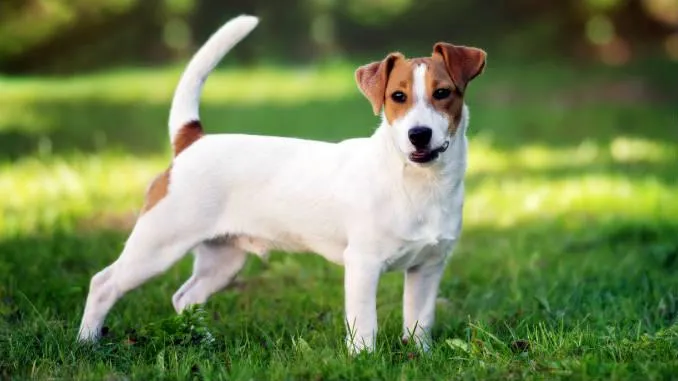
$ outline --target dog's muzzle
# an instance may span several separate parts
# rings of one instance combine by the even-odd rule
[[[450,143],[447,139],[441,146],[435,149],[431,150],[417,150],[409,155],[410,160],[416,163],[422,164],[430,162],[438,158],[439,155],[447,150]]]

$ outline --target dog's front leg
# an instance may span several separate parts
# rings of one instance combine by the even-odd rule
[[[437,294],[440,281],[445,267],[444,263],[426,264],[408,269],[405,273],[405,281],[403,307],[404,329],[403,341],[407,341],[412,338],[423,351],[428,351],[430,344],[430,331],[433,325],[435,317],[435,309]]]
[[[382,263],[369,259],[369,253],[346,252],[345,259],[345,301],[347,332],[347,344],[349,352],[353,354],[363,351],[373,352],[375,348],[375,342],[377,331],[376,297],[378,284],[382,269]]]

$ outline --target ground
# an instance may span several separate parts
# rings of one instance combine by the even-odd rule
[[[81,346],[74,341],[90,277],[117,257],[143,198],[143,191],[155,174],[164,169],[170,156],[166,125],[169,100],[180,69],[128,70],[70,78],[0,78],[0,338],[0,378],[131,379],[498,379],[671,379],[678,372],[678,126],[675,68],[657,63],[622,69],[492,63],[469,88],[471,155],[462,239],[442,281],[432,352],[421,356],[412,345],[400,344],[402,274],[390,273],[380,283],[378,306],[380,329],[377,354],[350,357],[343,346],[342,269],[315,256],[274,254],[267,264],[252,256],[236,283],[200,309],[176,317],[169,298],[190,274],[190,256],[162,276],[124,297],[107,318],[105,338],[95,346]],[[352,82],[352,65],[340,65],[315,69],[284,69],[221,70],[209,79],[201,112],[208,132],[251,132],[332,140],[369,134],[378,122]]]

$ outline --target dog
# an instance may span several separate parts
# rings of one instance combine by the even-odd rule
[[[414,339],[422,350],[429,349],[439,283],[447,261],[461,233],[467,151],[468,109],[463,100],[468,83],[484,71],[486,52],[476,48],[436,43],[431,57],[406,59],[401,53],[391,53],[382,60],[359,67],[354,74],[358,86],[382,122],[371,136],[333,143],[290,138],[233,134],[204,134],[199,116],[199,100],[204,81],[223,56],[258,25],[258,17],[243,15],[226,22],[194,55],[177,85],[169,117],[169,130],[174,156],[167,170],[157,176],[148,188],[142,210],[118,260],[92,277],[78,336],[80,341],[95,341],[99,336],[106,314],[121,296],[165,271],[192,249],[194,255],[193,274],[171,298],[177,313],[189,306],[204,303],[211,295],[227,286],[245,264],[248,253],[264,257],[272,249],[291,252],[315,252],[332,262],[344,266],[346,341],[349,352],[374,351],[377,328],[376,298],[378,281],[383,272],[396,270],[405,272],[403,340]]]

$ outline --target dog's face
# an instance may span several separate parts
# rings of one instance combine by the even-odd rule
[[[463,103],[463,96],[468,83],[484,70],[486,53],[480,49],[453,45],[445,43],[436,43],[431,57],[407,59],[400,53],[391,53],[383,61],[370,63],[357,69],[356,80],[360,89],[372,104],[374,113],[379,114],[383,107],[384,116],[395,144],[406,160],[420,165],[435,161],[447,148],[450,137],[455,134],[461,122]]]

